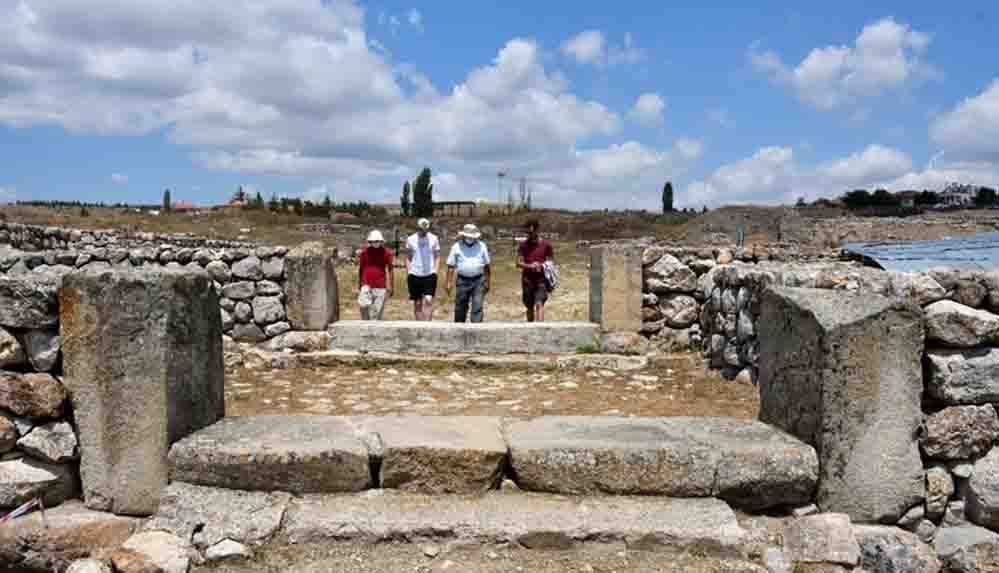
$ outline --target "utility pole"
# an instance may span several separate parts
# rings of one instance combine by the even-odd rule
[[[502,187],[502,181],[506,174],[506,173],[502,171],[497,171],[497,205],[502,205],[503,200]]]

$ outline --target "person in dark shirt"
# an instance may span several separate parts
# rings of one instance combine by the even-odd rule
[[[553,249],[550,243],[539,237],[540,223],[533,219],[526,223],[527,239],[519,247],[519,253],[517,265],[522,271],[522,299],[526,309],[527,322],[544,322],[544,308],[548,298],[548,291],[545,279],[544,264],[549,261],[554,261]]]

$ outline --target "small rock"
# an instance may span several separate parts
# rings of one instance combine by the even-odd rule
[[[955,406],[947,408],[929,416],[925,423],[926,433],[921,442],[924,453],[931,458],[953,460],[977,457],[988,450],[999,433],[999,417],[991,404],[981,406]]]
[[[58,360],[61,344],[61,340],[57,331],[43,330],[29,330],[21,337],[29,359],[34,369],[40,372],[47,372],[51,370]]]
[[[926,336],[928,341],[935,341],[947,346],[967,348],[981,345],[994,340],[999,332],[999,316],[993,314],[983,310],[977,310],[950,300],[943,300],[931,304],[925,308],[925,314]]]
[[[190,565],[192,547],[189,543],[172,534],[160,531],[150,531],[136,534],[131,537],[122,545],[122,549],[129,550],[142,556],[149,562],[162,569],[163,573],[187,573]],[[114,562],[116,568],[122,570],[116,558]]]
[[[7,452],[14,448],[18,439],[19,434],[17,428],[12,420],[7,419],[6,417],[0,416],[0,455]]]
[[[246,302],[241,301],[236,304],[233,315],[236,321],[240,323],[249,323],[253,314],[252,306]]]
[[[854,526],[854,533],[860,547],[861,553],[860,567],[865,571],[873,573],[938,573],[939,565],[930,549],[920,541],[916,535],[895,527],[883,526]]]
[[[792,563],[832,563],[854,567],[860,559],[860,549],[854,536],[850,517],[844,514],[825,513],[803,517],[792,521],[785,530],[784,539],[784,552]]]
[[[431,544],[427,544],[422,547],[422,551],[424,555],[430,558],[436,558],[440,553],[440,549],[438,546]]]
[[[71,425],[65,421],[56,421],[35,428],[30,434],[18,440],[17,445],[21,450],[38,459],[53,463],[65,463],[79,458],[78,443],[76,435]]]
[[[111,567],[103,561],[95,559],[79,559],[70,564],[65,573],[113,573]]]
[[[988,568],[995,564],[999,554],[999,535],[981,527],[970,525],[943,528],[937,533],[933,544],[937,554],[947,572],[975,573],[993,570]]]
[[[943,515],[946,510],[950,498],[954,493],[955,489],[953,480],[946,468],[939,466],[935,466],[926,470],[926,492],[925,511],[926,517],[937,522]]]
[[[66,389],[58,380],[49,374],[39,373],[22,374],[7,372],[0,372],[0,407],[9,411],[18,416],[33,418],[59,418],[63,411],[63,405],[68,396]]]
[[[233,558],[248,558],[252,557],[252,552],[243,544],[230,539],[225,539],[209,547],[205,552],[205,558],[209,561],[215,561]]]
[[[264,332],[267,337],[273,337],[278,336],[290,331],[291,327],[288,322],[281,321],[269,325],[264,328]]]
[[[917,524],[913,531],[919,539],[925,543],[931,543],[935,535],[937,529],[934,523],[926,519],[922,519]]]
[[[234,263],[231,268],[232,275],[237,278],[256,281],[264,278],[263,270],[260,259],[254,256],[249,256]]]
[[[943,518],[943,524],[949,526],[955,526],[967,523],[967,520],[965,514],[965,502],[960,500],[958,500],[949,502]]]
[[[918,522],[924,518],[925,512],[925,506],[921,504],[916,506],[915,506],[909,510],[899,519],[897,523],[900,527],[907,528],[915,527]]]
[[[21,366],[27,362],[27,356],[21,344],[16,337],[0,326],[0,369]]]
[[[820,513],[819,512],[819,508],[814,504],[809,505],[795,508],[792,510],[792,514],[795,518],[799,518]]]

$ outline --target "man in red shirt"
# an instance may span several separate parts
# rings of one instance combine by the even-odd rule
[[[380,231],[374,230],[369,233],[367,240],[368,246],[361,251],[359,258],[359,288],[358,301],[360,308],[362,320],[382,320],[385,301],[392,296],[394,280],[392,265],[393,259],[391,251],[384,247],[384,239]]]
[[[540,223],[533,219],[527,222],[526,229],[528,234],[527,240],[519,246],[518,266],[522,271],[522,299],[526,309],[527,322],[544,322],[544,307],[548,298],[548,291],[545,279],[544,266],[546,261],[554,261],[552,244],[540,238],[539,231]]]

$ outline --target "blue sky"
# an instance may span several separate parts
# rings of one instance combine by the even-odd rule
[[[396,200],[403,182],[426,164],[434,170],[437,197],[455,200],[497,197],[497,171],[510,174],[503,185],[525,176],[538,205],[578,208],[657,208],[662,182],[673,180],[679,206],[792,202],[799,197],[833,196],[854,187],[938,188],[951,181],[999,186],[999,61],[992,46],[999,30],[999,9],[990,3],[730,3],[624,3],[510,2],[431,3],[262,0],[247,3],[165,0],[125,3],[114,0],[10,0],[0,24],[0,200],[49,198],[156,203],[166,187],[174,198],[208,204],[224,201],[238,185],[277,195],[383,202]]]

